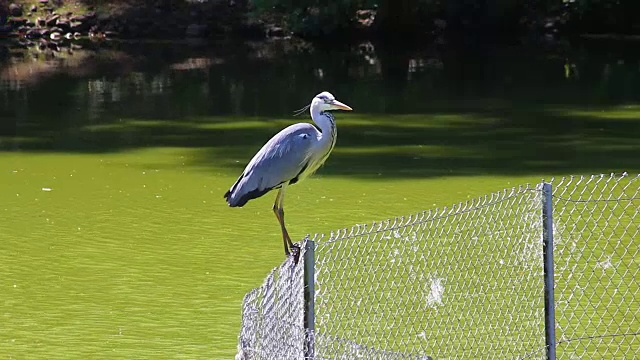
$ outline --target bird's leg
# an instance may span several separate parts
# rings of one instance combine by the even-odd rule
[[[283,202],[284,198],[284,188],[281,188],[278,193],[273,209],[280,224],[283,238],[283,242],[285,250],[285,255],[288,256],[292,254],[296,263],[298,262],[299,252],[299,246],[293,244],[291,240],[285,225],[284,216]]]
[[[282,221],[281,226],[282,224],[282,228],[283,236],[288,245],[289,248],[292,253],[296,258],[296,264],[297,262],[297,256],[299,252],[299,246],[293,243],[286,229],[284,219],[284,210],[281,203],[280,203],[281,207],[279,209],[279,214]]]
[[[280,225],[282,233],[285,255],[288,256],[290,255],[291,241],[285,226],[284,221],[284,217],[283,204],[282,204],[284,196],[284,189],[281,187],[276,197],[275,204],[274,202],[273,210]]]
[[[281,220],[279,212],[277,205],[277,201],[276,203],[273,207],[273,210],[275,214],[277,219],[281,226],[281,229],[284,229],[282,220]],[[287,242],[283,230],[283,237],[284,251],[286,256],[289,256],[290,254]]]
[[[296,244],[292,243],[292,242],[284,224],[284,211],[281,203],[278,210],[279,214],[279,218],[281,219],[281,223],[283,236],[284,241],[288,244],[289,249],[294,259],[294,264],[298,263],[300,252],[300,247]]]

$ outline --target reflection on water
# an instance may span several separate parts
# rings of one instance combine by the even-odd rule
[[[640,51],[623,43],[578,42],[528,46],[453,45],[439,44],[410,48],[368,42],[330,47],[290,41],[266,43],[218,43],[114,42],[72,48],[28,47],[11,50],[1,69],[0,147],[7,150],[108,151],[132,147],[158,146],[203,147],[214,150],[208,161],[221,161],[216,154],[232,154],[245,159],[274,130],[270,129],[233,129],[215,123],[244,121],[248,117],[291,119],[292,111],[306,104],[319,90],[330,90],[350,104],[359,116],[387,116],[386,122],[378,117],[366,127],[341,126],[340,148],[348,152],[350,147],[395,146],[368,158],[338,153],[333,171],[343,173],[365,161],[389,161],[383,165],[401,172],[405,163],[417,177],[428,173],[415,171],[415,167],[441,168],[446,160],[451,166],[446,172],[470,173],[481,167],[487,171],[521,171],[526,164],[532,170],[583,170],[595,153],[603,160],[597,167],[630,167],[632,139],[638,123],[607,120],[614,112],[625,108],[627,118],[639,112],[630,106],[640,101]],[[400,145],[442,144],[449,145],[449,154],[486,152],[484,164],[468,156],[457,164],[443,154],[437,161],[407,164],[407,159],[424,157],[417,149],[402,156],[389,151]],[[447,115],[458,116],[458,120],[446,122],[437,129],[401,128],[408,122],[397,119],[401,114],[425,114],[417,121],[432,126]],[[624,153],[599,151],[616,140],[628,147]],[[609,115],[596,118],[577,115],[581,111],[604,111]]]
[[[287,115],[321,89],[329,89],[356,104],[359,110],[369,113],[420,113],[446,109],[452,111],[468,107],[468,101],[490,100],[504,103],[601,105],[635,102],[640,99],[640,56],[623,44],[603,46],[598,44],[558,45],[550,49],[531,47],[493,47],[486,45],[462,48],[444,45],[432,45],[417,49],[397,48],[367,42],[330,48],[291,43],[257,44],[112,43],[74,48],[32,46],[10,50],[2,62],[0,91],[4,109],[2,113],[3,135],[17,135],[36,130],[38,126],[63,128],[85,123],[108,122],[120,118],[180,118],[208,115]],[[28,130],[22,125],[29,122]]]

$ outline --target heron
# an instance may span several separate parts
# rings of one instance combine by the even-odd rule
[[[351,107],[339,101],[330,92],[324,91],[314,97],[310,103],[296,113],[301,114],[308,109],[312,119],[316,126],[310,123],[299,123],[291,125],[282,130],[265,143],[249,162],[242,173],[224,196],[228,205],[232,207],[242,207],[251,199],[258,198],[275,189],[279,189],[272,209],[280,225],[283,240],[285,256],[293,254],[296,262],[299,255],[299,247],[293,244],[286,228],[284,218],[284,200],[285,192],[288,186],[298,183],[313,173],[325,163],[336,143],[337,130],[334,116],[329,112],[333,110],[343,110],[352,111]]]

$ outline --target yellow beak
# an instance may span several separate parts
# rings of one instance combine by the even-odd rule
[[[347,105],[336,100],[334,100],[331,105],[336,109],[346,110],[349,111],[353,110],[352,108]]]

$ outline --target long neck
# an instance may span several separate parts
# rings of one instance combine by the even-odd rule
[[[336,143],[337,131],[334,119],[332,114],[328,112],[320,112],[312,106],[311,113],[312,120],[319,126],[321,133],[318,143],[320,152],[316,162],[314,163],[314,167],[316,168],[324,163],[332,151]]]
[[[320,112],[319,110],[311,108],[311,114],[312,120],[317,124],[321,131],[324,138],[329,135],[335,132],[336,128],[335,121],[332,114],[328,112]]]

